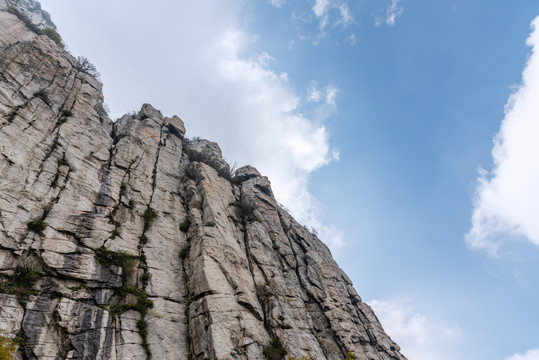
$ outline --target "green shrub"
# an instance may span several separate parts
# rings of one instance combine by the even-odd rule
[[[30,295],[36,294],[32,287],[39,278],[44,275],[36,269],[29,267],[17,267],[12,276],[0,275],[0,293],[4,293],[14,295],[16,295],[20,303],[24,305],[28,300]]]
[[[122,278],[125,284],[128,278],[130,277],[134,270],[134,267],[136,263],[137,257],[122,251],[118,252],[111,251],[103,247],[99,248],[95,249],[95,257],[98,262],[103,265],[108,267],[112,265],[120,266],[122,269]]]
[[[48,95],[48,91],[44,90],[46,89],[42,89],[34,93],[34,97],[40,98],[41,99],[48,105],[50,105],[50,101]]]
[[[185,259],[189,256],[190,250],[190,244],[188,243],[181,249],[180,253],[180,257],[183,261]]]
[[[22,329],[18,332],[17,333],[15,339],[14,337],[14,342],[16,342],[19,346],[20,347],[24,347],[27,338],[25,333],[23,329],[21,328]]]
[[[58,32],[53,29],[53,28],[48,27],[44,29],[39,31],[39,34],[45,35],[55,42],[55,43],[63,48],[64,47],[62,39]]]
[[[183,232],[187,232],[191,225],[191,221],[187,218],[181,223],[180,222],[179,229]]]
[[[344,360],[354,360],[358,359],[354,356],[353,352],[349,351],[346,356],[346,359]]]
[[[287,351],[285,350],[283,345],[279,339],[280,338],[274,337],[270,342],[263,350],[263,354],[270,360],[280,360],[284,359],[287,354]]]
[[[144,231],[146,231],[152,227],[153,223],[158,216],[157,212],[151,208],[148,208],[143,214],[142,216],[144,220]]]
[[[141,281],[143,282],[144,286],[146,286],[150,280],[152,276],[148,272],[144,272],[141,277]]]
[[[215,222],[207,222],[205,225],[205,226],[210,227],[214,227],[216,226]]]
[[[7,119],[9,123],[12,123],[15,118],[17,114],[17,111],[12,111],[8,114]]]
[[[103,247],[95,249],[95,256],[99,263],[105,266],[109,266],[113,265],[120,266],[124,265],[127,260],[134,257],[125,252],[117,252],[111,251]]]
[[[150,308],[153,308],[153,301],[148,298],[148,294],[144,291],[132,286],[124,286],[117,291],[120,296],[124,296],[127,294],[135,295],[137,297],[137,301],[135,303],[119,304],[116,305],[111,308],[111,312],[116,315],[118,315],[126,311],[130,310],[134,310],[140,312],[142,316],[145,316]]]
[[[140,334],[144,337],[146,337],[148,333],[146,320],[142,319],[139,319],[136,324],[137,328],[138,329]]]
[[[36,269],[29,267],[16,267],[13,279],[14,283],[20,286],[31,287],[43,274]]]
[[[77,291],[83,289],[85,286],[82,284],[81,284],[74,286],[68,288],[73,291]]]
[[[115,239],[116,237],[121,235],[121,228],[117,227],[115,227],[112,232],[110,237],[111,239]]]
[[[153,307],[153,303],[152,301],[148,299],[148,294],[143,290],[141,290],[133,286],[124,286],[119,290],[119,294],[121,295],[130,294],[135,295],[137,298],[137,302],[141,307],[142,308],[147,310],[148,309]]]
[[[42,219],[35,219],[27,223],[27,228],[31,231],[41,235],[45,229],[46,229],[47,225]]]
[[[135,201],[132,199],[130,199],[128,205],[129,209],[132,210],[135,208]]]
[[[143,245],[147,243],[149,240],[149,238],[144,234],[142,234],[139,239],[141,244]]]
[[[61,116],[65,117],[69,117],[73,116],[73,114],[70,110],[66,109],[62,109],[61,114]]]

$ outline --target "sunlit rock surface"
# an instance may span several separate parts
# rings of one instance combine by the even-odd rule
[[[39,27],[52,26],[34,1],[0,1],[0,173],[0,328],[4,337],[16,338],[20,345],[17,359],[264,359],[263,348],[277,336],[290,355],[321,359],[342,360],[350,350],[360,359],[380,360],[405,359],[396,344],[386,335],[370,307],[363,302],[342,270],[336,264],[326,246],[277,205],[268,179],[248,165],[232,174],[217,144],[204,140],[187,140],[181,118],[165,116],[146,103],[138,113],[128,114],[113,123],[103,108],[102,84],[90,75],[77,70],[76,60],[46,36],[33,34],[14,14],[7,12],[8,6],[19,6]]]

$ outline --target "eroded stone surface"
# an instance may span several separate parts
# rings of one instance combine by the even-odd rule
[[[404,360],[397,345],[387,336],[369,306],[362,302],[348,278],[333,260],[327,247],[276,204],[269,180],[249,165],[239,169],[233,179],[217,144],[202,139],[185,139],[185,127],[179,116],[166,117],[147,103],[138,113],[126,114],[113,124],[104,110],[100,82],[72,66],[74,58],[46,37],[31,33],[15,16],[5,11],[4,0],[0,4],[0,57],[0,268],[2,291],[0,295],[0,329],[25,337],[19,355],[31,359],[148,359],[151,353],[155,359],[264,359],[263,348],[274,337],[279,337],[291,356],[311,355],[313,359],[344,359],[348,350],[365,360]],[[16,2],[23,7],[35,6],[33,0]]]

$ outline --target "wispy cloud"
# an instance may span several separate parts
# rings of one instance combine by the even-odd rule
[[[327,14],[331,4],[330,0],[315,0],[315,4],[314,4],[312,9],[316,16],[320,18]]]
[[[281,8],[286,2],[286,0],[269,0],[270,3],[275,6],[279,8]]]
[[[318,86],[318,84],[316,81],[312,81],[307,91],[307,96],[306,98],[308,102],[319,102],[322,97],[322,93]]]
[[[335,86],[331,84],[326,87],[326,103],[334,107],[336,106],[336,102],[335,102],[337,94],[338,94],[340,90]]]
[[[317,103],[325,99],[325,103],[332,106],[335,110],[336,104],[335,100],[340,90],[339,88],[332,84],[327,85],[324,89],[320,89],[317,81],[311,81],[311,82],[307,90],[307,94],[306,99],[309,102],[313,102]]]
[[[539,56],[539,16],[532,23],[533,30],[527,42],[532,50],[522,76],[522,84],[511,96],[506,106],[505,117],[495,138],[492,153],[495,168],[490,172],[481,169],[474,202],[474,209],[472,219],[472,228],[466,236],[467,243],[473,248],[485,250],[492,255],[499,254],[501,246],[511,240],[525,239],[539,246],[539,222],[537,218],[539,211],[539,192],[537,188],[539,181]]]
[[[355,46],[356,45],[358,40],[357,41],[357,36],[355,34],[351,34],[348,39],[351,46]]]
[[[448,350],[454,346],[453,341],[460,336],[460,330],[455,327],[436,324],[426,316],[415,312],[397,302],[389,301],[379,301],[375,300],[368,303],[374,310],[386,332],[401,348],[402,353],[410,359],[417,360],[450,360],[454,359]]]
[[[330,0],[314,0],[314,3],[312,7],[312,11],[318,22],[319,26],[319,34],[315,38],[314,43],[317,44],[321,39],[325,37],[331,28],[336,28],[338,27],[345,28],[354,23],[355,19],[353,14],[347,2],[348,1]]]
[[[346,4],[341,4],[339,7],[340,14],[340,18],[337,22],[336,25],[340,25],[347,26],[353,22],[354,21],[354,17],[348,5]]]
[[[511,356],[506,358],[505,360],[539,360],[539,349],[528,350],[524,355],[519,354],[515,354]]]
[[[375,16],[375,25],[378,26],[385,25],[390,26],[394,26],[397,18],[403,14],[404,8],[400,4],[401,0],[391,0],[391,3],[386,9]]]

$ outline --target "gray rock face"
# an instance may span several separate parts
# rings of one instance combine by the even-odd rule
[[[279,338],[289,355],[333,360],[344,359],[350,350],[361,360],[405,359],[394,342],[384,332],[371,308],[362,301],[323,243],[276,204],[269,180],[249,165],[238,170],[234,178],[217,145],[207,140],[186,140],[184,123],[177,116],[167,117],[146,103],[137,114],[125,115],[113,124],[103,109],[102,85],[94,78],[73,68],[73,58],[48,38],[31,33],[13,14],[0,10],[0,56],[0,328],[6,336],[21,339],[18,357],[28,359],[216,359],[265,359],[264,348],[274,338]]]
[[[56,30],[56,25],[52,22],[50,14],[46,11],[41,8],[41,4],[35,0],[0,0],[0,10],[7,10],[8,7],[12,7],[25,15],[34,25],[40,29],[51,28]]]

